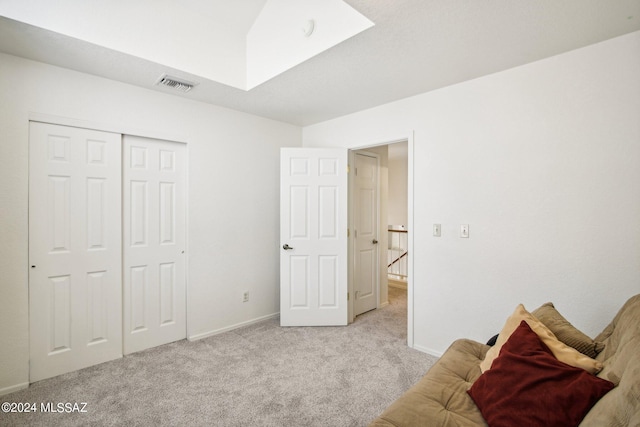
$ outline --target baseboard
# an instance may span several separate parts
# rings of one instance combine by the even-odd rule
[[[6,395],[14,392],[28,388],[29,384],[28,382],[24,383],[21,383],[13,386],[7,387],[0,389],[0,396]]]
[[[401,289],[406,290],[408,289],[407,284],[407,282],[394,280],[395,279],[388,279],[388,285],[389,287]]]
[[[414,344],[413,348],[424,353],[426,353],[433,356],[438,358],[442,356],[443,352],[437,351],[429,348]]]
[[[186,337],[190,341],[195,341],[213,336],[240,328],[246,326],[266,320],[278,317],[281,314],[278,312],[272,314],[253,319],[226,327],[219,329],[207,332],[197,334]]]
[[[389,305],[389,301],[388,300],[380,304],[378,308],[381,308],[386,306]]]

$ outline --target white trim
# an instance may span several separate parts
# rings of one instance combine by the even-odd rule
[[[354,303],[355,297],[354,292],[354,268],[355,260],[354,235],[353,224],[354,220],[353,215],[353,198],[355,183],[354,176],[355,172],[355,152],[349,148],[348,153],[348,191],[347,202],[348,242],[347,256],[348,298],[348,314],[347,318],[349,324],[353,323],[355,319],[354,312]],[[351,295],[354,295],[353,299]]]
[[[257,323],[268,319],[277,318],[280,314],[279,312],[260,317],[250,320],[238,323],[230,326],[207,332],[197,334],[186,337],[190,341],[195,341],[217,335]]]
[[[364,150],[368,149],[382,146],[391,145],[397,143],[407,142],[409,140],[413,141],[413,131],[409,131],[406,135],[391,139],[378,141],[377,142],[363,143],[362,145],[358,145],[348,148],[349,150],[354,151]]]
[[[185,241],[184,254],[185,276],[185,333],[188,338],[191,324],[190,320],[189,309],[190,305],[189,300],[190,294],[189,287],[190,289],[189,272],[190,271],[189,264],[190,257],[189,244],[189,216],[190,218],[189,211],[190,204],[189,200],[190,162],[190,144],[185,143],[185,186],[184,190],[185,216]]]
[[[407,238],[408,242],[407,279],[407,344],[410,348],[414,348],[414,261],[414,236],[415,232],[414,227],[414,131],[411,131],[407,137],[407,146],[408,150],[407,159],[407,203],[408,229]]]
[[[47,114],[35,112],[29,112],[29,121],[42,122],[57,125],[109,132],[125,135],[136,136],[148,138],[164,140],[186,144],[188,139],[184,137],[155,130],[143,129],[136,128],[129,126],[124,126],[117,124],[101,123]]]
[[[425,347],[419,345],[415,345],[413,348],[424,353],[440,358],[443,354],[443,352],[438,351]]]
[[[380,304],[378,308],[381,308],[389,305],[389,301],[388,300]]]
[[[25,389],[29,388],[29,384],[30,383],[26,382],[25,383],[21,383],[11,386],[0,389],[0,396],[6,395],[12,393]]]

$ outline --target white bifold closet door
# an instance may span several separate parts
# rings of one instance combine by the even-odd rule
[[[84,129],[33,122],[30,124],[29,153],[29,273],[30,383],[121,357],[122,353],[121,186],[121,135]]]
[[[186,148],[183,144],[126,135],[124,139],[123,150],[123,265],[124,353],[127,354],[181,339],[186,338],[186,301],[185,250],[186,216],[185,212]]]

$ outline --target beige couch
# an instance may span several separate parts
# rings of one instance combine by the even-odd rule
[[[476,379],[481,375],[480,364],[490,347],[472,340],[462,339],[454,342],[438,361],[419,382],[397,400],[372,422],[370,426],[405,426],[409,427],[424,426],[480,426],[487,425],[478,408],[467,392]],[[640,426],[640,295],[636,295],[628,300],[608,326],[593,340],[604,343],[605,347],[596,357],[597,361],[603,362],[604,368],[596,375],[614,383],[616,387],[601,398],[584,417],[579,426]]]

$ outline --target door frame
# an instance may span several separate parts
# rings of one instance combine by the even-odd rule
[[[349,165],[353,163],[351,160],[352,152],[396,143],[407,142],[407,229],[408,227],[407,238],[408,251],[407,260],[407,335],[407,346],[414,349],[414,323],[415,319],[414,300],[414,237],[415,233],[414,226],[414,176],[415,172],[414,163],[414,131],[412,130],[397,137],[383,140],[375,142],[371,142],[349,147]],[[352,240],[350,236],[348,249],[349,257],[348,271],[349,282],[348,286],[350,296],[353,292],[353,284],[352,277],[353,265],[351,261],[353,250]],[[353,193],[351,189],[351,177],[348,198],[350,223],[349,224],[350,230],[352,227],[351,219],[352,211],[352,201]],[[348,306],[348,313],[349,323],[353,322],[353,299],[349,297]],[[378,289],[378,300],[380,296]],[[378,306],[380,305],[379,299]]]
[[[352,323],[356,317],[355,312],[355,267],[356,261],[355,240],[355,202],[352,197],[355,193],[355,155],[360,154],[371,157],[376,159],[376,228],[378,231],[377,239],[380,240],[381,225],[380,215],[381,211],[380,194],[381,187],[380,182],[380,155],[374,152],[367,151],[366,149],[352,149],[348,151],[348,162],[350,166],[353,165],[354,173],[349,172],[348,177],[348,227],[349,231],[348,242],[348,293],[349,297],[348,302],[348,322]],[[381,250],[379,244],[376,250],[376,269],[377,273],[375,279],[376,301],[376,309],[381,307],[380,298],[380,265]]]

